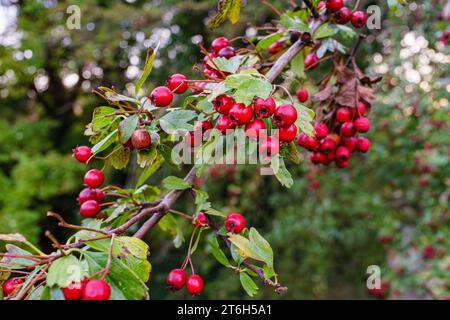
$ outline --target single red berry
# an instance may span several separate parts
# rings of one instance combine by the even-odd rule
[[[78,282],[73,282],[67,287],[61,289],[63,293],[65,300],[81,300],[83,292],[85,288],[87,281],[82,281]]]
[[[87,171],[84,177],[84,183],[88,186],[93,188],[97,188],[101,186],[103,184],[104,180],[104,175],[102,171],[96,169],[92,169],[88,171]]]
[[[345,137],[350,137],[354,136],[355,132],[355,129],[352,121],[348,121],[343,123],[340,129],[340,133]]]
[[[211,120],[208,120],[204,121],[197,121],[194,126],[194,130],[201,129],[202,131],[203,132],[209,130],[213,128],[213,124],[212,124]]]
[[[328,10],[332,12],[334,12],[340,10],[344,5],[344,1],[342,0],[328,0],[327,7]]]
[[[87,187],[87,188],[82,189],[79,194],[77,200],[78,204],[80,205],[85,202],[89,200],[93,200],[97,201],[98,199],[96,189],[91,188]]]
[[[320,141],[320,148],[325,155],[327,155],[332,152],[334,151],[335,145],[335,141],[330,138],[326,138]]]
[[[82,300],[109,300],[111,292],[111,289],[108,283],[103,280],[89,280],[91,281],[87,282],[82,295]]]
[[[326,137],[328,137],[327,136],[329,132],[328,128],[325,124],[321,123],[317,123],[314,128],[315,130],[316,136],[318,139],[322,139]]]
[[[350,152],[354,152],[356,149],[357,144],[358,140],[358,138],[352,137],[344,137],[343,139],[343,143],[347,148]]]
[[[237,213],[231,213],[226,217],[225,224],[225,228],[228,232],[235,233],[239,233],[244,229],[246,224],[245,219],[241,214]]]
[[[344,146],[339,146],[337,149],[336,147],[335,156],[336,161],[341,162],[347,161],[348,160],[350,156],[350,152],[348,148]]]
[[[316,53],[311,53],[306,56],[304,61],[304,65],[306,69],[312,69],[316,68],[319,64],[319,59]]]
[[[259,142],[259,152],[261,156],[265,156],[266,155],[269,157],[271,157],[279,152],[279,143],[278,139],[273,136],[269,136]]]
[[[436,254],[435,250],[431,245],[427,245],[423,248],[422,255],[423,259],[431,259],[435,258]]]
[[[193,215],[193,225],[196,227],[202,226],[206,226],[208,224],[207,221],[206,215],[205,215],[202,211],[198,212],[197,217],[195,220],[195,215]]]
[[[217,54],[220,50],[230,45],[230,41],[227,38],[223,37],[219,37],[215,39],[214,39],[211,44],[211,50],[215,53]]]
[[[298,98],[299,102],[303,103],[307,101],[309,96],[308,90],[301,88],[299,88],[296,92],[297,100]]]
[[[326,158],[324,154],[320,152],[315,152],[311,154],[310,159],[312,163],[316,164],[323,163],[327,162]]]
[[[74,149],[73,150],[73,155],[79,162],[86,163],[92,155],[91,148],[87,146],[80,146]]]
[[[85,218],[92,217],[96,216],[100,211],[101,210],[99,205],[97,201],[93,200],[88,200],[80,205],[80,215]]]
[[[149,132],[145,129],[137,129],[132,133],[131,140],[132,144],[135,149],[140,150],[148,150],[151,144],[151,137]]]
[[[266,99],[265,100],[261,98],[256,98],[254,102],[254,107],[256,115],[261,118],[266,118],[272,116],[275,111],[276,107],[276,103],[274,99],[270,97]]]
[[[279,52],[283,49],[283,43],[280,41],[275,41],[275,42],[271,44],[268,48],[268,52],[270,55],[274,55]]]
[[[164,86],[159,86],[159,87],[154,88],[149,97],[150,101],[157,107],[164,107],[169,106],[173,99],[173,94],[170,89]]]
[[[261,133],[261,131],[266,130],[266,126],[264,122],[263,121],[259,119],[255,119],[247,124],[245,127],[245,133],[248,138],[253,139],[257,139],[260,137]]]
[[[371,144],[370,140],[364,137],[358,137],[357,139],[356,148],[359,152],[363,152],[363,153],[367,152],[370,148]]]
[[[245,106],[245,104],[241,103],[235,103],[231,109],[230,110],[228,115],[231,120],[237,124],[235,125],[242,125],[246,124],[252,120],[253,116],[253,110],[251,106]]]
[[[365,116],[366,114],[366,107],[364,103],[360,102],[358,102],[355,109],[354,108],[354,113],[358,116]]]
[[[288,143],[294,140],[297,134],[297,126],[294,124],[293,124],[288,127],[283,127],[279,129],[279,139],[281,142],[285,142]]]
[[[336,120],[341,123],[343,123],[350,120],[352,113],[349,108],[345,107],[340,107],[336,112]]]
[[[356,28],[362,28],[365,24],[367,20],[367,16],[365,12],[361,11],[356,11],[351,14],[351,21],[352,25]]]
[[[100,203],[102,203],[104,199],[105,195],[103,191],[100,189],[95,189],[96,194],[97,198],[97,202]]]
[[[219,113],[227,116],[230,110],[233,106],[235,102],[233,98],[226,95],[219,95],[213,102],[213,106],[215,110]]]
[[[186,281],[186,289],[189,294],[195,296],[200,295],[203,289],[203,280],[199,275],[195,274],[193,274],[188,277]]]
[[[173,292],[179,290],[183,287],[186,282],[186,274],[184,270],[182,269],[174,269],[169,272],[169,273],[167,277],[167,286],[169,290]]]
[[[359,117],[361,118],[357,118],[354,122],[354,125],[355,129],[359,132],[365,132],[369,131],[370,127],[370,121],[368,118],[364,117]]]
[[[302,132],[299,135],[297,138],[297,144],[311,151],[317,151],[319,148],[319,140],[315,137],[308,136],[308,135]]]
[[[181,74],[173,74],[168,78],[167,83],[167,87],[172,91],[178,94],[181,94],[185,92],[188,88],[188,83],[187,81],[186,83],[187,77]]]
[[[8,280],[3,284],[3,291],[5,296],[9,296],[17,287],[24,283],[24,280],[21,278],[12,278]]]
[[[347,7],[343,7],[337,11],[333,14],[334,20],[339,24],[345,24],[350,21],[352,13],[350,9]]]
[[[348,167],[349,163],[349,160],[345,160],[347,161],[335,161],[336,167],[340,168],[344,168]]]
[[[223,133],[221,134],[226,134],[226,131],[231,129],[235,129],[236,128],[236,124],[227,116],[223,115],[219,117],[216,123],[216,129],[217,129]]]
[[[278,107],[275,111],[273,115],[273,119],[275,124],[279,127],[287,127],[291,125],[296,122],[298,116],[297,111],[294,106],[289,104],[285,104]]]
[[[228,59],[235,56],[236,55],[236,51],[233,47],[229,46],[223,48],[217,53],[218,57],[222,57]]]

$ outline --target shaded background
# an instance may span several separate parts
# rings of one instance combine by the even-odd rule
[[[450,183],[449,72],[448,21],[449,4],[445,1],[411,1],[407,5],[389,12],[385,1],[362,1],[363,7],[375,3],[382,8],[381,30],[367,30],[369,36],[357,56],[362,68],[371,74],[383,74],[383,81],[377,85],[377,102],[372,109],[372,149],[369,154],[353,157],[348,169],[310,167],[305,153],[302,165],[289,167],[296,182],[290,190],[283,189],[274,178],[258,176],[254,167],[213,167],[199,183],[208,191],[216,209],[242,211],[251,224],[258,228],[274,247],[276,268],[282,283],[290,286],[287,294],[279,297],[268,289],[260,289],[259,298],[345,298],[369,298],[366,287],[366,270],[369,265],[380,265],[383,280],[390,288],[383,293],[388,298],[415,298],[438,299],[449,298],[450,250],[449,205]],[[194,42],[200,39],[208,44],[215,36],[254,35],[254,26],[276,19],[276,15],[257,1],[245,1],[239,23],[233,26],[228,23],[212,33],[204,24],[216,9],[216,1],[110,1],[102,0],[66,1],[37,0],[21,1],[0,0],[0,233],[20,232],[46,249],[51,249],[42,232],[49,229],[61,238],[68,236],[44,216],[47,209],[62,213],[68,221],[79,222],[76,201],[85,168],[70,157],[72,147],[88,143],[82,134],[94,108],[104,103],[90,92],[97,85],[115,86],[122,91],[133,90],[131,83],[138,77],[144,61],[146,48],[162,41],[151,78],[145,83],[148,90],[163,83],[171,73],[182,73],[195,78],[198,74],[191,66],[202,58]],[[171,236],[155,229],[147,238],[150,245],[153,274],[149,285],[151,298],[185,298],[184,293],[168,294],[164,283],[167,272],[183,260],[186,244],[180,250],[173,247]],[[205,240],[192,259],[206,282],[204,298],[246,298],[237,276],[220,266],[208,252]],[[112,171],[107,174],[111,183],[131,185],[139,171],[133,165],[125,171]],[[66,29],[67,6],[77,4],[81,10],[81,30]],[[165,168],[150,180],[157,185],[163,176],[170,174],[183,175]],[[182,198],[176,208],[192,214],[192,203]],[[270,1],[283,12],[286,1]],[[184,229],[188,236],[191,227],[186,225]],[[319,79],[319,75],[307,75]]]

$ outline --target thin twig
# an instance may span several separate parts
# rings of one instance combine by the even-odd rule
[[[110,243],[108,257],[107,262],[105,268],[105,270],[101,278],[101,280],[104,280],[109,272],[110,270],[112,258],[113,252],[113,247],[115,238],[115,234],[112,234]]]

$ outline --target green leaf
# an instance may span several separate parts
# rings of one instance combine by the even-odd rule
[[[158,187],[154,186],[146,185],[144,185],[140,187],[133,193],[133,198],[140,199],[148,202],[153,201],[158,197],[160,193],[160,189]]]
[[[299,151],[294,141],[291,141],[290,143],[283,145],[283,146],[280,151],[282,157],[289,159],[291,161],[296,164],[300,164],[301,160],[301,156]]]
[[[111,287],[111,300],[135,300],[148,299],[149,297],[147,288],[145,284],[137,274],[125,263],[115,257],[113,257],[111,261],[111,266],[105,280]],[[87,251],[83,253],[89,267],[89,273],[92,274],[96,273],[104,269],[106,265],[108,257],[108,253]]]
[[[223,251],[221,250],[216,237],[213,237],[210,242],[210,246],[212,255],[214,256],[217,261],[226,267],[230,267],[231,265],[228,259]]]
[[[8,257],[6,256],[1,259],[0,263],[0,267],[7,269],[21,269],[25,267],[25,266],[29,266],[35,264],[35,261],[30,259],[22,258]],[[33,254],[15,245],[11,244],[6,244],[6,246],[5,247],[8,253],[19,255],[31,255]]]
[[[273,88],[271,83],[265,78],[257,77],[252,74],[242,73],[228,76],[224,82],[226,86],[235,90],[233,95],[237,103],[243,103],[249,105],[255,96],[259,97],[266,100],[269,96]]]
[[[190,131],[194,130],[194,126],[188,122],[197,117],[197,112],[190,110],[178,110],[180,109],[169,112],[159,119],[159,123],[161,127],[165,132],[169,134],[173,134],[179,131]]]
[[[180,178],[173,176],[167,176],[162,182],[164,188],[171,190],[183,190],[187,189],[191,187],[190,184],[181,178]]]
[[[289,188],[293,185],[293,180],[291,175],[287,169],[286,168],[283,158],[282,159],[278,153],[277,155],[272,158],[271,165],[276,177],[281,184],[286,187]]]
[[[95,108],[93,112],[92,125],[92,129],[96,132],[100,131],[101,130],[110,124],[114,119],[114,117],[110,117],[106,116],[109,115],[117,111],[117,109],[112,107],[105,106],[102,106]]]
[[[245,259],[247,258],[251,258],[255,260],[261,261],[265,261],[259,256],[257,252],[254,251],[249,240],[249,239],[237,234],[230,234],[228,238],[237,248],[237,252],[239,256]]]
[[[110,133],[104,138],[96,144],[95,145],[92,149],[91,151],[93,155],[95,155],[103,151],[109,147],[115,140],[118,135],[118,129],[116,129]]]
[[[221,217],[226,218],[227,216],[228,215],[224,213],[215,209],[211,208],[205,208],[207,209],[203,209],[205,214],[209,215]]]
[[[240,275],[240,281],[244,289],[249,296],[252,297],[256,294],[259,288],[258,287],[248,274],[244,272],[241,272]]]
[[[108,155],[107,161],[112,167],[118,170],[120,170],[126,168],[130,159],[131,151],[130,149],[126,148],[121,144],[118,144],[113,150],[109,156]]]
[[[159,221],[158,225],[163,231],[167,232],[173,236],[174,238],[173,242],[175,247],[178,248],[181,246],[184,241],[184,237],[181,229],[179,226],[178,222],[172,214],[167,214]]]
[[[208,21],[208,26],[212,29],[216,28],[224,23],[227,18],[234,24],[238,21],[240,10],[241,3],[240,0],[223,0],[219,1],[219,5],[218,12],[215,16]]]
[[[142,172],[138,180],[136,187],[139,187],[145,183],[161,166],[164,162],[164,158],[162,156],[158,156],[154,162]]]
[[[260,235],[256,229],[252,227],[249,232],[249,239],[252,250],[255,253],[268,265],[272,267],[273,265],[273,251],[270,245],[267,240],[266,240]]]
[[[300,10],[295,12],[289,11],[285,13],[281,16],[280,24],[286,28],[295,29],[302,32],[306,32],[311,33],[311,30],[306,20],[307,18],[306,12],[302,11],[304,10]]]
[[[136,84],[135,90],[135,94],[137,97],[142,86],[150,74],[152,70],[153,64],[158,47],[154,50],[152,49],[154,48],[149,48],[147,52],[146,59],[144,66],[144,69],[141,75]]]
[[[73,282],[80,282],[86,274],[85,274],[82,266],[77,258],[72,255],[64,256],[54,261],[51,265],[48,271],[47,278],[47,285],[51,287],[58,286],[62,288],[66,287]]]
[[[234,73],[237,71],[241,63],[241,59],[238,55],[229,59],[222,57],[213,58],[213,60],[217,67],[221,70],[225,72]]]
[[[137,114],[133,114],[133,115],[125,119],[121,125],[120,138],[121,142],[127,142],[131,137],[137,126],[138,122],[138,116]]]
[[[280,32],[271,34],[270,35],[265,37],[258,42],[255,48],[258,52],[262,52],[267,50],[269,47],[271,45],[281,38],[283,35],[283,33]]]
[[[314,111],[300,104],[296,103],[294,105],[297,111],[298,115],[298,117],[296,123],[297,127],[299,127],[301,131],[305,133],[310,136],[314,136],[314,128],[312,124],[313,118],[314,120],[315,115]]]
[[[146,283],[150,278],[152,267],[151,263],[148,260],[144,259],[139,259],[133,256],[128,256],[120,260],[127,266],[139,277],[142,282]]]
[[[209,196],[206,192],[197,190],[196,192],[195,205],[196,203],[195,214],[195,219],[197,216],[198,212],[208,209],[211,207],[211,203],[208,201],[209,197]]]
[[[291,62],[291,69],[295,76],[299,78],[299,79],[303,79],[306,78],[304,64],[304,56],[303,51],[300,51],[293,59]]]
[[[142,150],[137,153],[137,161],[138,165],[142,168],[147,167],[152,165],[153,163],[157,158],[158,154],[157,150],[157,146],[156,144],[152,144],[149,150]]]
[[[329,37],[335,34],[336,32],[336,30],[330,26],[329,25],[328,23],[325,23],[321,25],[320,24],[319,28],[315,31],[314,36],[316,39],[320,39]]]

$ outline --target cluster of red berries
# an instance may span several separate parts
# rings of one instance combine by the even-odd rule
[[[206,54],[202,61],[203,71],[204,76],[209,79],[218,80],[223,80],[223,75],[226,75],[226,72],[218,70],[212,60],[213,59],[219,57],[229,59],[236,55],[236,49],[230,45],[230,41],[224,37],[218,37],[212,41],[210,48],[210,52]],[[206,86],[207,82],[199,82],[194,84],[201,90]]]
[[[187,79],[184,75],[180,74],[174,74],[169,77],[167,81],[166,86],[161,86],[154,88],[148,98],[151,102],[151,103],[157,107],[167,107],[172,103],[173,99],[173,93],[180,94],[184,93],[188,88],[188,84]]]
[[[344,6],[344,0],[328,0],[326,4],[327,12],[331,13],[333,18],[336,23],[341,24],[345,24],[351,21],[352,25],[356,28],[362,28],[365,24],[367,20],[367,14],[363,11],[354,11],[352,12],[349,8]],[[322,0],[318,5],[317,9],[321,9],[326,5]]]
[[[335,120],[339,125],[335,126],[331,129],[324,123],[317,123],[315,126],[315,136],[309,136],[302,132],[297,138],[297,143],[301,146],[312,152],[310,159],[314,164],[319,164],[328,165],[334,160],[337,167],[344,168],[348,166],[351,152],[358,151],[364,153],[370,149],[370,140],[364,137],[355,136],[359,133],[364,133],[370,130],[370,120],[366,117],[367,113],[365,105],[360,101],[354,109],[344,106],[338,107],[335,113]]]
[[[103,201],[105,196],[104,192],[99,188],[103,183],[105,178],[103,172],[97,169],[91,169],[85,173],[84,179],[84,183],[86,187],[82,190],[80,192],[77,199],[78,204],[80,207],[80,215],[85,218],[91,217],[95,217],[101,211],[100,205]],[[81,146],[73,149],[73,155],[79,162],[86,163],[91,156],[91,149],[86,146]]]
[[[61,289],[66,300],[109,300],[111,293],[111,289],[108,283],[103,280],[92,280],[84,279],[80,282],[73,282],[67,287]]]

